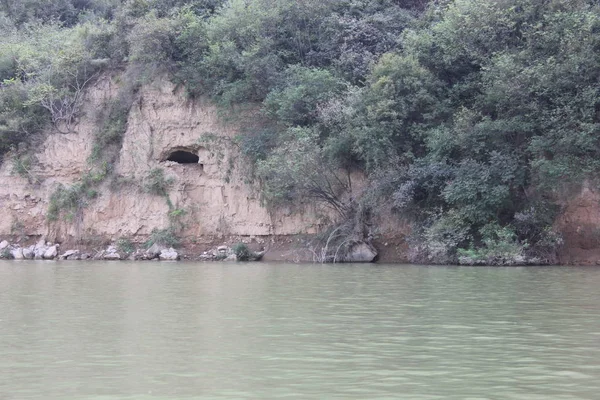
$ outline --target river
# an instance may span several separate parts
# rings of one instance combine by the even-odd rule
[[[432,267],[397,265],[328,265],[125,262],[11,262],[0,262],[0,400],[52,399],[95,400],[120,399],[365,399],[549,400],[600,399],[600,268],[557,267]]]

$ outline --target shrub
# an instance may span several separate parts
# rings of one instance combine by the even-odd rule
[[[493,222],[483,227],[480,231],[482,245],[478,247],[471,247],[468,249],[458,249],[460,264],[510,265],[519,264],[525,262],[524,251],[529,247],[527,242],[520,242],[512,228],[507,226],[501,227]]]
[[[236,255],[238,261],[248,261],[252,258],[253,254],[253,253],[248,247],[246,244],[240,242],[240,243],[235,244],[232,248],[233,253]]]
[[[163,230],[154,229],[145,244],[145,247],[148,248],[155,244],[160,246],[171,247],[178,247],[180,243],[180,240],[176,234],[171,228],[161,229]]]
[[[126,238],[119,238],[116,243],[116,245],[119,251],[124,253],[129,254],[135,251],[135,246],[130,239]]]
[[[103,161],[113,163],[116,159],[119,152],[124,134],[127,128],[127,121],[131,104],[126,102],[120,98],[109,102],[104,106],[104,110],[99,116],[97,123],[100,127],[96,132],[90,157],[90,162],[96,162]]]
[[[167,196],[168,188],[174,183],[174,179],[170,177],[165,177],[164,170],[160,168],[155,168],[150,170],[144,180],[144,190],[148,193],[160,196]]]
[[[0,252],[0,259],[11,259],[12,257],[12,255],[9,249],[7,247]]]
[[[456,213],[449,213],[444,215],[434,217],[432,222],[428,224],[418,233],[413,238],[409,257],[412,262],[442,264],[454,264],[458,262],[457,249],[466,246],[472,238],[469,225]]]

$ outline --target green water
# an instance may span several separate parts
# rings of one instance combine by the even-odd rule
[[[0,262],[0,400],[43,399],[477,399],[600,399],[600,269],[567,267],[510,268],[426,267],[381,265],[323,265],[159,263]]]

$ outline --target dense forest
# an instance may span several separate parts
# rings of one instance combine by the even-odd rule
[[[85,88],[102,73],[119,74],[123,88],[118,100],[106,110],[105,124],[94,145],[95,156],[109,169],[115,158],[103,149],[119,146],[127,112],[140,86],[162,75],[184,88],[189,98],[208,97],[226,110],[247,105],[260,109],[260,123],[249,124],[236,140],[244,156],[252,162],[252,178],[261,183],[264,200],[269,204],[291,203],[308,198],[331,206],[340,216],[332,231],[346,235],[377,236],[373,217],[386,210],[412,219],[411,256],[414,261],[450,263],[461,257],[485,261],[527,256],[552,262],[562,238],[551,229],[562,198],[579,185],[594,183],[600,169],[600,7],[594,0],[163,0],[0,0],[0,158],[52,126],[63,132],[75,121]],[[367,175],[370,187],[360,196],[344,197],[354,171]]]

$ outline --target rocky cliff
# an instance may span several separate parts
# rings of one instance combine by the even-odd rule
[[[190,100],[169,80],[160,80],[142,87],[128,115],[126,129],[116,162],[111,167],[113,184],[105,180],[97,190],[98,195],[88,199],[76,215],[51,221],[47,218],[50,198],[60,184],[68,186],[77,182],[92,169],[90,159],[97,125],[97,113],[119,93],[119,81],[105,76],[88,89],[80,117],[71,133],[45,132],[31,145],[28,152],[33,162],[26,174],[16,174],[14,163],[17,152],[8,155],[0,167],[0,237],[28,238],[32,243],[41,239],[61,243],[78,244],[94,242],[113,243],[122,237],[141,244],[155,231],[164,230],[173,226],[173,212],[177,213],[177,233],[192,243],[214,244],[224,240],[256,241],[263,243],[274,238],[285,238],[278,243],[291,243],[299,237],[318,233],[329,224],[333,216],[328,210],[310,202],[299,204],[294,208],[267,208],[261,201],[258,183],[250,180],[249,165],[239,151],[235,139],[253,117],[252,111],[240,110],[233,119],[223,115],[216,106],[205,100]],[[600,262],[600,194],[587,184],[582,191],[563,203],[563,210],[554,227],[564,236],[564,246],[559,253],[561,262],[571,264],[594,264]],[[377,222],[379,259],[385,261],[406,261],[407,247],[405,238],[411,227],[408,222],[389,217],[392,212],[386,212],[387,217],[378,217]],[[164,197],[144,191],[144,181],[158,168],[170,183]],[[276,259],[310,259],[310,254],[290,250],[290,246],[275,246]],[[359,177],[353,177],[357,188],[364,184]]]
[[[261,202],[257,184],[248,181],[247,167],[234,142],[244,118],[237,118],[240,122],[226,121],[215,106],[205,101],[190,101],[172,84],[166,80],[155,82],[142,88],[128,116],[127,127],[117,162],[112,167],[113,173],[121,183],[116,190],[106,182],[99,188],[97,197],[89,200],[76,217],[48,222],[47,212],[51,194],[59,184],[68,185],[78,181],[91,167],[89,162],[95,130],[94,116],[118,91],[118,85],[112,78],[106,77],[96,82],[88,91],[80,119],[71,133],[46,133],[31,150],[34,161],[29,172],[37,182],[15,173],[10,155],[0,167],[0,207],[3,211],[0,220],[0,235],[25,235],[43,237],[53,241],[79,241],[94,237],[115,240],[121,237],[145,238],[154,230],[166,229],[172,222],[169,213],[178,209],[180,233],[184,237],[296,235],[316,233],[325,222],[328,214],[313,204],[301,204],[296,212],[289,209],[267,209]],[[147,193],[142,189],[143,180],[159,167],[170,183],[166,197]]]

